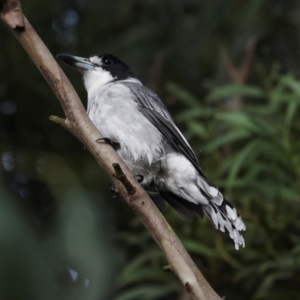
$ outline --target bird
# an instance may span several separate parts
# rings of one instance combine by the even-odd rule
[[[245,242],[241,233],[246,227],[235,207],[225,199],[217,187],[211,183],[205,175],[193,150],[177,126],[162,100],[150,89],[143,85],[131,69],[122,61],[111,53],[105,53],[84,57],[80,57],[67,54],[58,54],[57,58],[67,63],[79,71],[82,75],[84,85],[88,95],[87,112],[91,120],[103,136],[103,141],[109,143],[116,151],[149,195],[158,208],[163,212],[166,202],[187,220],[192,221],[195,216],[202,218],[205,214],[215,228],[225,233],[229,236],[237,250],[241,247],[245,247]]]

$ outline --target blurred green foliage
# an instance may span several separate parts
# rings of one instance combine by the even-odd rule
[[[112,52],[127,62],[146,85],[151,87],[162,97],[198,156],[204,172],[221,190],[228,200],[235,204],[246,223],[246,248],[236,251],[225,235],[216,231],[206,219],[188,223],[170,209],[165,212],[166,218],[179,236],[214,289],[228,299],[297,299],[300,291],[300,210],[299,206],[300,170],[300,127],[299,114],[300,96],[299,1],[269,0],[156,1],[120,0],[106,1],[92,0],[42,1],[21,1],[24,12],[53,54],[66,53],[84,56],[97,52]],[[2,165],[0,187],[0,299],[106,299],[129,300],[141,299],[158,300],[188,299],[174,274],[162,272],[162,268],[167,262],[146,230],[121,200],[112,200],[108,192],[108,181],[102,171],[79,142],[67,132],[49,122],[48,117],[53,114],[62,116],[63,112],[50,89],[30,60],[5,27],[0,25],[0,153]],[[236,82],[220,51],[225,50],[233,66],[242,66],[249,39],[254,37],[256,41],[254,55],[243,84]],[[80,76],[70,68],[63,67],[85,103],[86,97]]]
[[[176,120],[187,128],[185,133],[191,140],[202,141],[201,154],[205,163],[204,169],[210,170],[211,178],[223,190],[225,195],[237,206],[247,225],[247,230],[245,234],[246,248],[237,252],[221,233],[208,234],[211,224],[206,221],[196,221],[190,226],[176,220],[172,225],[208,279],[213,277],[213,284],[219,287],[229,299],[286,299],[297,296],[299,291],[300,243],[299,204],[300,184],[300,144],[299,137],[300,121],[298,117],[300,108],[300,82],[290,75],[279,75],[276,80],[272,89],[267,91],[257,87],[228,85],[219,88],[209,93],[201,105],[192,94],[173,83],[168,85],[168,89],[177,96],[186,106],[183,112],[177,115]],[[161,292],[165,291],[166,281],[168,279],[167,286],[176,292],[180,286],[172,285],[174,278],[167,279],[169,275],[155,274],[162,257],[155,247],[149,249],[141,248],[141,255],[134,258],[126,267],[121,277],[122,284],[126,286],[133,282],[143,282],[147,280],[161,281]],[[261,102],[254,105],[251,100],[238,111],[224,111],[224,97],[232,97],[238,94],[247,97],[256,97]],[[129,242],[139,248],[140,239]],[[141,273],[141,263],[147,272]],[[138,290],[133,289],[131,294]],[[123,299],[135,299],[129,297]]]

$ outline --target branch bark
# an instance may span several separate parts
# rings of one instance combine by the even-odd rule
[[[198,300],[215,300],[220,298],[214,291],[205,279],[187,252],[181,242],[147,194],[138,183],[120,158],[110,145],[103,143],[97,143],[98,139],[102,138],[100,133],[93,124],[89,118],[78,96],[73,87],[47,48],[39,37],[22,12],[20,3],[16,0],[0,0],[0,14],[3,21],[10,29],[14,35],[21,44],[38,68],[52,89],[63,108],[67,119],[50,116],[51,120],[61,125],[77,137],[90,152],[102,167],[111,177],[118,192],[141,220],[164,253],[173,272],[177,275],[191,297]],[[135,193],[129,193],[124,187],[123,183],[114,176],[116,166],[119,166],[122,173],[130,184],[131,188],[135,189]]]

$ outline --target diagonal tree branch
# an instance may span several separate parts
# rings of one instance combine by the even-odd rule
[[[198,300],[213,300],[220,299],[207,282],[167,222],[146,193],[138,183],[120,158],[110,145],[96,143],[97,140],[102,137],[99,131],[95,127],[87,115],[83,106],[77,94],[69,81],[49,51],[28,21],[23,15],[19,1],[15,0],[0,0],[0,14],[3,21],[7,25],[29,55],[49,84],[62,106],[66,116],[66,120],[51,116],[51,120],[61,125],[72,133],[81,141],[107,173],[111,176],[117,190],[124,199],[143,223],[164,253],[169,263],[171,270],[177,275],[191,297]],[[118,165],[126,179],[136,191],[130,195],[123,186],[122,182],[113,177],[116,172],[114,168]]]

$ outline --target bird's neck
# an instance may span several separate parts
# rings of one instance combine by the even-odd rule
[[[113,80],[117,79],[110,75],[110,73],[106,72],[100,73],[102,72],[94,72],[92,71],[90,72],[84,76],[84,84],[88,94],[88,98],[90,98],[94,93],[105,85],[109,83],[115,81]],[[141,81],[135,78],[127,78],[129,79],[119,80],[121,81],[116,81],[116,83],[119,82],[121,83],[126,82],[130,82],[142,85]]]
[[[83,78],[85,87],[89,96],[95,92],[97,90],[106,84],[114,80],[115,78],[108,72],[102,71],[104,72],[99,71],[91,71],[85,74]]]

